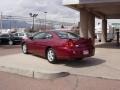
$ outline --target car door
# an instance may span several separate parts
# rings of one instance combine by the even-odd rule
[[[45,32],[43,36],[39,38],[41,39],[37,40],[36,45],[36,53],[41,56],[45,56],[45,51],[48,46],[51,46],[50,43],[53,36],[51,36],[53,35],[48,32]]]
[[[29,44],[28,48],[30,48],[31,52],[37,55],[39,54],[42,55],[40,54],[43,47],[43,46],[42,42],[44,37],[46,33],[42,32],[40,32],[36,34],[32,37],[34,38],[29,42]],[[39,53],[38,50],[37,49],[39,49]]]
[[[0,38],[1,40],[1,44],[8,44],[9,39],[9,35],[7,34],[3,34],[3,36],[2,34]]]
[[[35,52],[36,44],[36,40],[40,39],[39,38],[39,33],[36,34],[30,37],[31,38],[26,41],[27,47],[29,51],[29,52],[34,54]]]

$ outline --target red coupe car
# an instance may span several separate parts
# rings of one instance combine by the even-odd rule
[[[47,32],[40,32],[34,35],[28,39],[22,41],[22,50],[24,54],[30,53],[41,56],[47,58],[47,60],[51,63],[56,63],[57,60],[66,60],[81,59],[87,57],[93,56],[95,51],[95,49],[93,45],[92,44],[92,40],[90,39],[86,39],[82,38],[75,34],[70,32],[56,31],[49,31]]]

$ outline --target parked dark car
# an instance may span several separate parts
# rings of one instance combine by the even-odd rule
[[[0,35],[0,44],[4,45],[5,44],[13,45],[14,44],[20,44],[22,40],[22,38],[14,36],[13,34],[4,34]]]
[[[92,44],[92,40],[90,39],[86,39],[82,38],[75,34],[70,32],[56,31],[50,31],[46,32],[40,32],[34,35],[29,39],[25,39],[27,40],[22,41],[22,50],[24,54],[30,53],[44,57],[46,57],[50,63],[56,63],[57,60],[66,60],[81,59],[87,57],[93,56],[95,51],[95,49],[93,45]]]

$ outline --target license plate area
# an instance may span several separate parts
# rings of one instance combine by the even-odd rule
[[[83,55],[88,55],[89,54],[89,50],[84,50],[83,53]]]

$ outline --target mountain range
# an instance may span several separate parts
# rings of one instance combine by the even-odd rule
[[[32,22],[27,22],[23,20],[11,20],[7,19],[9,20],[2,20],[2,28],[4,29],[17,28],[30,28],[32,26]],[[73,23],[63,22],[56,21],[48,20],[47,20],[46,24],[49,24],[53,26],[58,25],[62,26],[61,25],[69,26],[73,25]],[[45,24],[45,20],[41,19],[41,20],[41,24]],[[39,26],[40,22],[40,21],[37,21],[36,19],[36,24],[38,24]],[[0,21],[0,23],[1,23],[1,22]]]
[[[2,20],[2,28],[4,29],[17,28],[26,28],[31,27],[31,24],[28,24],[28,23],[24,21],[12,20]]]

